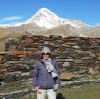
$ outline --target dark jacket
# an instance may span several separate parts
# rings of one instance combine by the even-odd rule
[[[32,81],[33,86],[40,86],[40,89],[52,89],[55,83],[56,84],[60,84],[60,77],[52,78],[52,77],[51,73],[48,72],[43,61],[42,60],[37,62],[36,62],[33,73],[33,83]],[[58,74],[59,75],[60,74],[60,70],[57,63],[55,62],[57,61],[51,60],[51,63],[54,67]]]

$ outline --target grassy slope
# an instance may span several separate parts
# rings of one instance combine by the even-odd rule
[[[10,38],[14,38],[19,36],[22,35],[30,35],[24,32],[12,32],[7,30],[1,29],[0,30],[0,51],[4,51],[5,49],[5,44],[4,46],[6,39]]]
[[[84,85],[79,88],[78,87],[74,88],[67,88],[59,89],[57,92],[57,98],[55,99],[100,99],[100,84],[90,84],[88,85]],[[27,95],[17,98],[20,99],[36,99],[36,94],[35,96],[31,94],[32,95]],[[48,99],[47,96],[46,99]]]
[[[62,88],[57,91],[57,99],[100,99],[100,84],[86,84],[88,85],[84,85],[80,87],[68,88]],[[29,87],[26,85],[22,87],[21,86],[17,87],[19,86],[15,87],[14,86],[12,87],[6,88],[6,91],[8,91],[12,92],[13,89],[13,91],[17,90],[15,91],[27,89],[32,89],[32,86],[29,85]],[[15,99],[36,99],[36,93],[35,95],[31,94],[32,95],[25,95],[18,98]],[[2,89],[3,91],[5,90],[3,89]]]
[[[94,84],[96,85],[93,84],[89,84],[91,85],[86,85],[79,88],[63,89],[64,90],[61,89],[57,92],[62,94],[62,97],[59,98],[59,97],[56,99],[100,99],[100,84]]]

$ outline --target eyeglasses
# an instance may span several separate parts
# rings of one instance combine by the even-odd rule
[[[42,53],[42,55],[50,55],[50,53]]]

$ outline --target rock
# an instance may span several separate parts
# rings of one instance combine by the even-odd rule
[[[63,80],[73,80],[71,79],[75,78],[75,75],[71,73],[63,73],[60,75],[60,79]]]

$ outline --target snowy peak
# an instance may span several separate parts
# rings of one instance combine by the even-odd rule
[[[31,19],[31,20],[35,20],[40,21],[39,19],[44,18],[46,18],[42,20],[49,20],[55,18],[53,19],[59,19],[59,17],[55,14],[49,10],[45,8],[40,8],[42,9],[38,10],[38,12],[34,15],[33,16]],[[50,18],[51,19],[49,19],[49,18]]]
[[[38,25],[41,27],[50,28],[57,26],[58,24],[59,17],[55,14],[49,10],[45,8],[42,8],[39,10],[38,11],[31,19],[27,20],[28,23],[33,22],[33,21]]]
[[[49,16],[47,15],[51,16],[58,17],[58,16],[46,8],[42,8],[39,10],[38,11],[35,15],[38,16],[40,14],[44,15],[45,16]]]
[[[79,20],[75,20],[65,19],[58,17],[57,15],[46,8],[42,8],[38,10],[37,13],[32,16],[33,17],[29,19],[24,22],[13,25],[0,25],[0,27],[5,28],[13,27],[11,28],[24,25],[29,25],[30,23],[31,26],[35,26],[35,25],[42,28],[48,28],[49,29],[53,27],[65,25],[65,24],[69,24],[75,28],[81,28],[85,26],[86,26],[88,25],[83,22]]]
[[[86,24],[79,20],[75,20],[65,19],[58,17],[57,15],[46,8],[40,8],[42,9],[38,10],[38,12],[30,19],[26,21],[26,23],[30,23],[35,22],[38,26],[46,28],[50,28],[63,25],[68,24],[69,24],[76,28],[80,28],[86,26]]]

